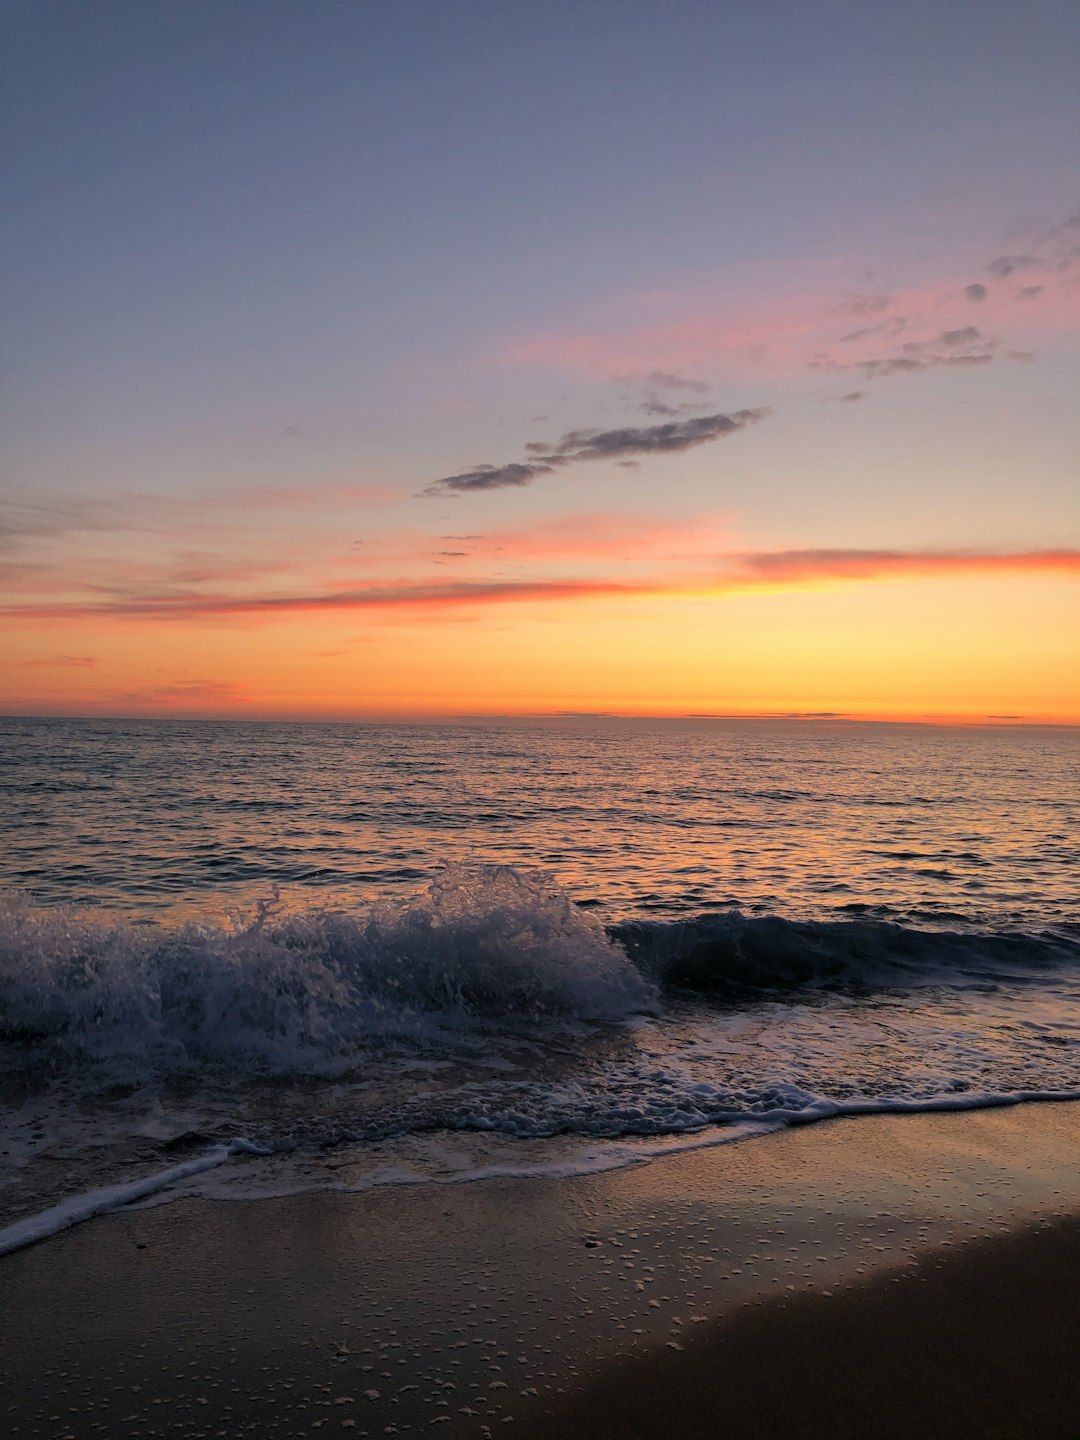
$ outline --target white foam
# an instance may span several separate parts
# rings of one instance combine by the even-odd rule
[[[613,1143],[602,1147],[584,1146],[574,1154],[562,1154],[559,1158],[530,1164],[497,1163],[476,1165],[445,1175],[426,1174],[391,1168],[374,1171],[355,1184],[341,1188],[351,1194],[385,1186],[424,1185],[452,1185],[492,1180],[570,1179],[625,1169],[678,1153],[733,1144],[770,1135],[786,1127],[779,1122],[743,1122],[715,1129],[707,1134],[665,1136],[646,1141]]]
[[[16,1222],[0,1230],[0,1255],[7,1254],[43,1240],[94,1217],[163,1191],[193,1176],[217,1167],[237,1153],[269,1154],[268,1150],[241,1139],[234,1139],[187,1161],[131,1182],[102,1188],[72,1197],[46,1210]]]
[[[970,1092],[913,1098],[876,1098],[854,1099],[837,1102],[821,1100],[803,1110],[794,1112],[784,1117],[787,1123],[804,1123],[833,1118],[872,1115],[966,1111],[1008,1107],[1026,1103],[1052,1103],[1080,1101],[1080,1089],[1046,1089],[1042,1090],[1019,1090],[1005,1093],[985,1092]]]
[[[488,1156],[490,1137],[484,1137],[484,1145],[462,1143],[462,1136],[453,1137],[453,1149],[447,1137],[407,1137],[397,1144],[398,1160],[365,1170],[362,1145],[353,1155],[360,1172],[346,1182],[339,1179],[343,1161],[336,1157],[334,1168],[321,1171],[310,1154],[279,1153],[270,1167],[221,1172],[176,1191],[149,1194],[139,1207],[151,1207],[183,1197],[197,1196],[211,1200],[263,1201],[310,1193],[361,1194],[380,1189],[454,1186],[501,1180],[544,1181],[579,1178],[627,1169],[678,1153],[730,1145],[768,1136],[785,1127],[783,1122],[746,1121],[697,1133],[620,1141],[599,1145],[578,1139],[560,1144],[502,1139],[499,1147],[507,1157],[492,1161]],[[529,1158],[511,1158],[515,1151]]]
[[[749,1119],[678,1134],[623,1138],[598,1145],[577,1137],[559,1142],[498,1138],[503,1158],[489,1159],[490,1137],[484,1137],[484,1146],[460,1142],[451,1151],[447,1137],[406,1137],[397,1147],[397,1161],[365,1169],[363,1146],[354,1151],[355,1175],[347,1181],[340,1180],[340,1160],[323,1172],[310,1156],[278,1155],[269,1170],[260,1167],[214,1176],[181,1192],[214,1200],[261,1201],[305,1193],[362,1194],[376,1189],[459,1185],[502,1180],[533,1181],[567,1180],[630,1169],[680,1154],[768,1138],[798,1124],[817,1123],[837,1118],[987,1109],[1036,1102],[1080,1101],[1080,1090],[932,1097],[922,1100],[832,1102],[821,1099],[802,1108],[771,1112],[768,1118]],[[179,1193],[151,1195],[147,1204],[167,1203]],[[513,1158],[513,1151],[522,1151],[527,1158]]]
[[[408,1034],[437,1041],[440,1033],[510,1016],[558,1022],[613,1021],[656,1008],[656,990],[603,928],[545,876],[497,866],[448,870],[435,880],[425,898],[357,913],[312,909],[291,913],[268,901],[249,919],[228,927],[191,923],[174,928],[102,922],[84,911],[36,909],[21,901],[0,902],[0,1066],[16,1069],[47,1064],[54,1073],[86,1074],[89,1088],[186,1073],[331,1074],[355,1064],[358,1044],[381,1036]]]
[[[0,1230],[0,1256],[39,1242],[91,1218],[129,1205],[154,1206],[187,1197],[245,1201],[277,1199],[303,1193],[360,1194],[378,1189],[460,1185],[503,1180],[532,1181],[570,1179],[624,1170],[680,1154],[766,1138],[793,1126],[847,1117],[980,1110],[1028,1103],[1080,1101],[1080,1089],[1005,1092],[984,1092],[915,1098],[830,1100],[808,1097],[806,1106],[774,1109],[766,1116],[679,1133],[619,1139],[598,1145],[577,1137],[552,1147],[550,1142],[499,1137],[503,1151],[525,1149],[529,1159],[504,1158],[491,1161],[485,1150],[466,1144],[452,1153],[447,1148],[448,1137],[404,1140],[400,1161],[362,1170],[363,1144],[356,1151],[361,1172],[344,1184],[338,1177],[338,1168],[323,1170],[309,1152],[297,1164],[295,1155],[275,1155],[273,1148],[237,1138],[190,1160],[129,1183],[98,1189],[70,1199]],[[269,1174],[260,1167],[229,1173],[223,1184],[213,1175],[230,1157],[242,1153],[276,1158]]]

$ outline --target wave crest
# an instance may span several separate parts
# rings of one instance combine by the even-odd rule
[[[710,993],[735,999],[765,992],[847,988],[913,987],[965,981],[996,983],[1008,977],[1020,979],[1061,964],[1080,962],[1080,944],[1064,936],[924,930],[873,920],[798,921],[770,915],[749,917],[735,911],[676,922],[641,920],[611,926],[609,931],[642,970],[664,987]]]
[[[224,926],[191,923],[174,928],[105,923],[69,909],[37,910],[18,900],[0,907],[0,1033],[2,1064],[48,1063],[65,1068],[86,1060],[132,1080],[150,1073],[180,1073],[210,1064],[241,1071],[295,1073],[348,1062],[364,1039],[501,1018],[612,1021],[655,1008],[655,989],[603,930],[546,877],[505,867],[451,868],[434,880],[425,898],[397,906],[381,905],[361,915],[318,909],[289,913],[275,899],[261,903],[253,916]]]

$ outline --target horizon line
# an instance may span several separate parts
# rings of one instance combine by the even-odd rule
[[[428,714],[344,715],[282,713],[243,714],[233,711],[114,711],[89,713],[60,710],[41,712],[7,711],[0,708],[0,721],[70,721],[128,723],[141,721],[228,724],[302,725],[409,726],[557,725],[649,724],[702,726],[717,725],[787,725],[820,728],[842,726],[938,729],[1035,730],[1080,730],[1080,719],[1041,719],[1015,715],[987,715],[979,717],[944,714],[925,716],[860,715],[844,712],[686,712],[668,713],[558,710],[550,711],[437,712]]]

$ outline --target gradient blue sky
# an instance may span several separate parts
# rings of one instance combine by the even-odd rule
[[[712,558],[829,550],[1062,552],[1079,544],[1075,405],[1080,314],[1080,10],[1074,3],[874,4],[446,3],[7,0],[0,8],[4,37],[3,396],[6,603],[17,634],[15,707],[140,707],[139,693],[231,684],[196,661],[202,626],[228,624],[214,600],[295,598],[355,588],[571,578],[584,586],[661,572],[675,589]],[[739,433],[675,453],[569,464],[528,484],[417,499],[424,486],[484,463],[502,467],[572,431],[656,426],[654,405],[700,414],[769,411]],[[139,679],[132,646],[100,635],[134,613],[164,596],[195,604],[201,619],[150,646],[168,679]],[[1066,628],[1076,616],[1071,561],[1057,562],[1038,624]],[[581,532],[601,534],[591,553],[528,544],[530,534]],[[258,708],[282,709],[284,675],[272,687],[253,675],[243,695]],[[50,670],[46,659],[71,653],[86,665]],[[716,707],[754,701],[718,686]],[[615,563],[628,526],[638,547]]]

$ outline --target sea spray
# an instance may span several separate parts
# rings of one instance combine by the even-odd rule
[[[433,1026],[459,1030],[501,1018],[580,1022],[615,1021],[656,1008],[656,990],[600,925],[546,877],[505,867],[454,868],[437,876],[425,897],[354,913],[318,908],[291,911],[272,898],[225,926],[191,922],[174,927],[106,921],[68,907],[44,910],[15,899],[0,907],[0,1066],[9,1069],[29,1065],[78,1070],[94,1085],[106,1078],[128,1083],[212,1067],[241,1074],[300,1074],[350,1062],[359,1044],[372,1037],[429,1033]]]

